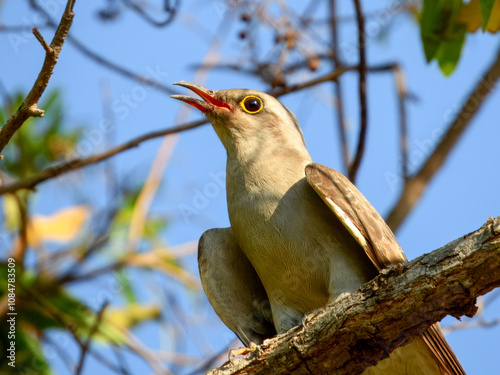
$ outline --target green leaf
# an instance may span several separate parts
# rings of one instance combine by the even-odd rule
[[[459,60],[461,52],[465,39],[466,28],[465,25],[461,25],[459,30],[452,40],[441,43],[439,50],[436,54],[436,58],[439,64],[440,68],[444,75],[449,76],[454,70]]]
[[[45,111],[45,116],[41,118],[29,118],[16,133],[4,151],[4,159],[0,167],[5,169],[12,177],[23,179],[37,173],[54,162],[62,160],[71,156],[74,146],[82,135],[78,129],[67,130],[64,126],[62,96],[59,90],[48,91],[39,106]],[[14,96],[10,104],[3,109],[3,117],[7,118],[13,114],[22,102],[25,95],[19,93]]]
[[[483,33],[486,29],[491,16],[492,10],[496,0],[479,0],[481,11],[482,27]]]
[[[441,14],[439,5],[439,1],[428,0],[424,0],[423,10],[420,18],[421,34],[425,55],[427,62],[430,62],[434,57],[440,44],[440,40],[437,36],[440,23],[441,25]]]
[[[30,306],[35,310],[38,310],[40,315],[45,315],[44,327],[39,328],[59,328],[72,331],[83,340],[87,338],[91,327],[95,324],[96,318],[96,314],[81,302],[62,288],[50,295],[46,296],[39,295],[39,298],[45,300],[45,304],[41,306],[35,303]],[[96,342],[107,343],[111,343],[114,345],[121,345],[128,340],[122,331],[118,329],[110,322],[104,320],[99,324],[99,328],[93,338]],[[33,289],[32,293],[40,293]],[[31,325],[36,323],[30,320]]]
[[[2,347],[2,361],[0,361],[0,374],[7,374],[46,375],[52,375],[53,373],[43,355],[40,341],[35,334],[28,331],[20,324],[16,322],[15,338],[11,340],[8,335],[8,324],[4,324],[0,325],[0,347]],[[11,347],[13,341],[15,349],[15,369],[8,364],[12,361],[7,356]]]
[[[121,292],[128,304],[137,302],[137,298],[136,298],[132,284],[131,284],[128,270],[122,269],[120,270],[115,272],[115,275],[121,288]]]
[[[462,0],[424,0],[423,10],[420,19],[421,35],[425,56],[428,63],[435,59],[437,60],[442,71],[446,75],[451,74],[457,65],[464,42],[466,29],[464,24],[457,18],[462,8]]]

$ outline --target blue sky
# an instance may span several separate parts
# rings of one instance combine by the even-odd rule
[[[184,1],[177,19],[168,28],[154,29],[131,12],[124,12],[116,21],[106,23],[96,20],[96,12],[106,5],[104,1],[87,2],[78,0],[75,8],[76,14],[71,33],[94,51],[138,73],[157,77],[165,86],[179,80],[193,80],[195,73],[191,66],[203,60],[214,37],[220,40],[220,61],[236,61],[244,44],[237,36],[244,26],[236,17],[224,29],[219,27],[227,8],[222,1]],[[500,215],[499,175],[495,170],[500,138],[500,129],[497,108],[500,98],[500,91],[496,88],[439,173],[430,183],[420,203],[395,234],[409,259],[431,251],[481,226],[488,217]],[[384,38],[372,37],[384,20],[376,20],[368,25],[368,65],[398,62],[405,71],[409,90],[417,99],[411,102],[408,109],[411,170],[417,170],[460,105],[491,60],[500,43],[495,35],[477,33],[469,35],[456,71],[449,77],[444,77],[435,63],[427,64],[424,57],[417,22],[404,15],[392,20],[387,34]],[[90,141],[106,115],[102,111],[101,87],[104,83],[110,88],[116,116],[115,142],[120,143],[147,132],[175,125],[182,104],[159,92],[122,77],[89,60],[68,43],[64,47],[49,86],[63,91],[68,126],[87,125],[86,136]],[[181,135],[166,169],[162,186],[152,206],[152,212],[168,216],[170,220],[165,239],[173,246],[197,240],[205,229],[228,226],[224,188],[214,176],[225,170],[225,151],[211,128],[205,126]],[[356,185],[384,217],[398,197],[401,186],[388,180],[388,176],[399,171],[397,105],[392,74],[386,73],[368,75],[369,125],[366,152]],[[327,83],[309,90],[285,96],[281,100],[298,116],[312,159],[342,171],[334,114],[328,105],[333,88]],[[26,91],[31,87],[43,61],[43,49],[29,33],[8,34],[3,31],[0,35],[0,78],[9,92]],[[178,287],[177,297],[181,306],[197,317],[199,325],[183,333],[188,338],[182,350],[189,354],[206,356],[235,339],[217,318],[203,297],[185,296]],[[469,374],[489,374],[499,370],[495,360],[500,327],[453,332],[447,338]],[[121,177],[141,182],[146,178],[150,165],[158,150],[161,140],[153,140],[119,156],[113,161]],[[75,196],[57,182],[47,182],[40,186],[34,212],[46,214],[75,203]],[[267,90],[263,82],[250,76],[214,70],[205,77],[198,76],[204,85],[213,90],[240,87]],[[358,123],[357,78],[354,73],[343,76],[351,146],[355,143]],[[2,5],[1,21],[7,25],[36,23],[36,18],[23,1],[7,0]],[[174,350],[168,332],[158,332],[158,326],[151,324],[138,328],[137,335],[152,349]],[[104,191],[102,169],[92,167],[79,177],[90,195],[101,204]],[[159,277],[145,277],[144,297],[165,303],[165,288],[176,284]],[[346,47],[353,46],[357,38],[355,28],[347,23],[341,28],[341,39]],[[85,299],[107,284],[107,279],[101,279],[91,288],[74,288]],[[362,1],[365,11],[380,9],[390,3],[385,1]],[[41,1],[60,17],[63,0]],[[138,374],[147,369],[135,356],[128,356],[129,364]],[[485,316],[489,319],[500,316],[500,301],[488,307]],[[351,1],[342,1],[339,10],[342,15],[352,15]],[[203,205],[196,206],[197,195],[207,189],[212,193]],[[262,32],[262,52],[268,47],[271,34]],[[84,374],[101,367],[92,360],[88,361]],[[186,259],[186,266],[196,272],[195,255]],[[93,142],[92,153],[105,149],[104,142]],[[197,214],[186,217],[185,207],[196,207]],[[304,6],[298,1],[288,1],[292,8],[299,10]],[[192,111],[184,120],[202,118],[199,113]],[[40,31],[48,41],[52,31],[46,27]],[[357,56],[345,54],[346,62],[355,63]],[[55,358],[54,365],[63,373],[63,365]],[[317,33],[323,36],[325,30],[317,25]],[[70,353],[77,353],[76,348],[68,343]],[[452,324],[454,319],[449,318],[442,325]],[[326,62],[321,69],[328,71]]]

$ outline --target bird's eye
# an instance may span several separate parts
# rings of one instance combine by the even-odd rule
[[[251,114],[255,114],[259,112],[263,107],[263,105],[262,101],[259,97],[255,96],[247,96],[242,100],[240,104],[244,111]]]

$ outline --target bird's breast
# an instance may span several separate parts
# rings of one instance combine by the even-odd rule
[[[308,200],[315,199],[315,193],[303,177],[291,183],[287,187],[277,186],[270,181],[261,181],[255,184],[247,184],[244,189],[233,189],[228,185],[228,208],[231,225],[238,241],[245,254],[255,268],[267,291],[278,290],[284,293],[287,303],[307,312],[324,305],[328,298],[327,286],[329,273],[327,256],[328,239],[323,239],[315,235],[317,218],[309,212],[311,204]],[[300,281],[296,275],[301,275]],[[262,187],[265,182],[268,186]]]

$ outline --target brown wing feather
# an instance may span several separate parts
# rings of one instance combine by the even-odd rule
[[[349,180],[339,172],[320,164],[313,163],[306,166],[306,177],[308,182],[337,216],[344,214],[344,216],[339,218],[346,227],[361,245],[370,259],[379,270],[395,264],[407,262],[402,250],[390,229],[382,218],[369,202]],[[353,227],[346,221],[346,217],[362,235],[361,239],[353,233]]]
[[[308,182],[358,242],[374,265],[380,270],[391,265],[403,263],[407,260],[402,250],[390,229],[382,218],[368,201],[350,181],[340,173],[321,164],[311,163],[306,167],[305,174]],[[465,372],[442,333],[439,324],[435,323],[422,336],[439,365],[443,375],[465,375]]]

